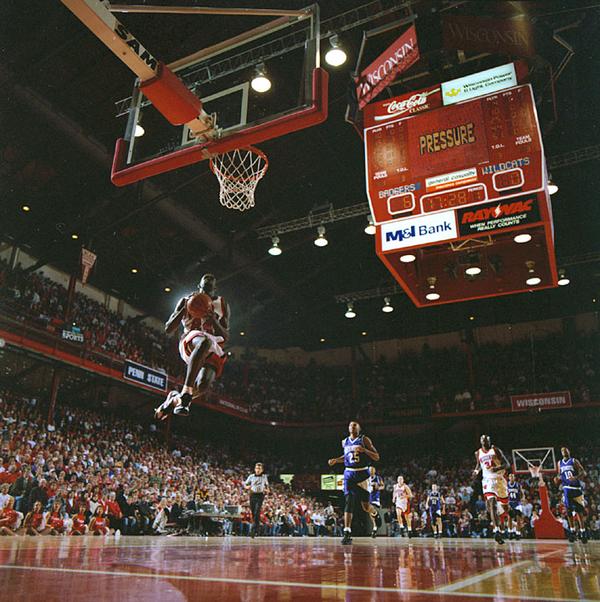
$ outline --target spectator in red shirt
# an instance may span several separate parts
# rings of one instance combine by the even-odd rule
[[[14,510],[14,497],[10,496],[9,497],[4,507],[0,513],[0,535],[6,535],[11,536],[15,535],[19,520],[19,513]]]

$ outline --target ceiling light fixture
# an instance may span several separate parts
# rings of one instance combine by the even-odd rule
[[[566,275],[566,273],[564,269],[559,269],[559,274],[558,272],[559,278],[557,284],[560,286],[565,286],[570,284],[570,280]]]
[[[535,262],[530,260],[525,262],[527,267],[529,276],[526,281],[527,286],[535,286],[541,283],[541,278],[535,275]]]
[[[79,237],[77,233],[72,233],[71,238],[74,240],[78,240]]]
[[[31,211],[30,210],[30,207],[28,205],[24,205],[21,207],[22,211],[27,212]]]
[[[251,86],[254,91],[262,94],[270,90],[272,85],[266,73],[266,69],[264,63],[261,63],[256,66],[254,75],[251,81]]]
[[[404,263],[410,263],[415,261],[416,260],[416,256],[412,254],[406,254],[401,256],[400,257],[400,261]]]
[[[526,233],[516,235],[513,239],[516,244],[523,244],[528,242],[531,241],[532,237],[530,234]]]
[[[136,274],[138,273],[138,269],[136,268],[132,268],[131,271],[132,274]]]
[[[138,122],[135,126],[134,135],[135,139],[136,138],[142,137],[145,133],[145,130]]]
[[[326,230],[324,226],[320,225],[322,226],[318,226],[317,231],[317,237],[314,241],[315,246],[320,247],[324,247],[328,245],[328,241],[325,235]]]
[[[336,67],[343,65],[347,59],[347,55],[341,46],[338,34],[330,36],[329,40],[331,47],[327,52],[325,56],[325,60],[328,65]]]
[[[554,195],[559,189],[558,185],[553,181],[552,176],[551,174],[548,174],[548,191],[550,195]]]
[[[367,225],[364,229],[364,232],[369,235],[374,235],[376,232],[376,227],[374,223],[373,217],[370,215],[367,216],[367,221],[368,221]]]
[[[278,236],[273,236],[272,239],[272,245],[270,249],[268,251],[269,254],[273,256],[277,256],[281,255],[282,251],[282,250],[279,246],[279,244],[280,240]]]
[[[440,299],[440,294],[436,292],[435,287],[437,280],[436,276],[431,276],[427,278],[427,281],[430,291],[426,296],[426,299],[430,301],[435,301]]]
[[[170,293],[172,289],[169,287],[165,287],[164,290],[164,292],[169,293]]]
[[[384,297],[384,304],[382,307],[382,311],[385,313],[390,313],[394,311],[394,307],[391,304],[391,302],[390,297]]]
[[[357,314],[354,310],[354,306],[352,302],[348,302],[347,305],[347,310],[344,314],[346,318],[351,319],[355,318]]]
[[[465,273],[470,276],[475,276],[479,275],[482,271],[482,269],[478,266],[471,266],[465,269]]]

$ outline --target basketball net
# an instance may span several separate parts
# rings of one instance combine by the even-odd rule
[[[265,174],[268,168],[268,160],[265,154],[257,148],[250,146],[246,148],[236,149],[210,158],[210,168],[218,179],[220,187],[219,201],[226,208],[244,211],[255,206],[254,195],[257,184]]]
[[[536,466],[536,465],[529,463],[528,468],[528,469],[530,473],[533,478],[538,478],[539,480],[540,485],[544,485],[543,475],[542,470],[542,466],[540,465]]]

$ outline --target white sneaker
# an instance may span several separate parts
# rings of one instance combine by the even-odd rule
[[[165,400],[159,407],[155,409],[154,413],[155,419],[160,420],[165,420],[173,411],[175,402],[179,397],[179,392],[174,390],[170,391]]]
[[[121,536],[121,531],[118,529],[116,530],[114,535],[116,539],[119,539]]]

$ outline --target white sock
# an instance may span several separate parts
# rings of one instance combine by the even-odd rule
[[[350,533],[351,532],[351,528],[347,527],[345,527],[344,530],[344,532]]]

